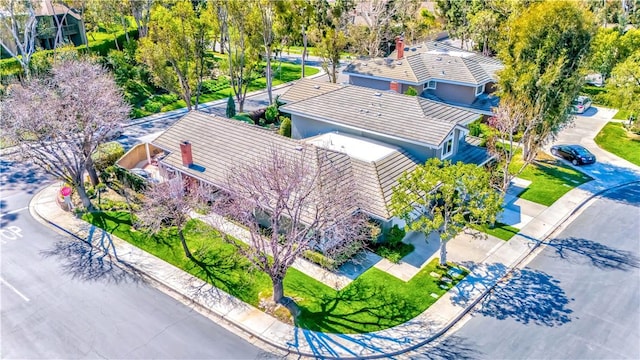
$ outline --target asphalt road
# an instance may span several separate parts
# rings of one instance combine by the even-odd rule
[[[89,246],[68,236],[61,236],[32,218],[27,207],[32,196],[43,184],[51,180],[36,168],[24,163],[3,159],[0,165],[0,208],[2,212],[0,230],[0,358],[44,358],[48,359],[103,358],[133,359],[138,358],[179,358],[241,359],[272,358],[271,354],[266,353],[186,306],[143,282],[140,278],[111,265],[108,258],[101,259]]]
[[[607,194],[593,203],[548,244],[537,257],[523,269],[519,270],[484,301],[463,326],[437,346],[423,349],[423,354],[437,358],[452,356],[461,359],[640,359],[640,183]]]

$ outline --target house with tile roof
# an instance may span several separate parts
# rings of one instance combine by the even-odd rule
[[[403,94],[412,86],[420,96],[436,101],[465,108],[483,115],[491,115],[491,108],[497,106],[498,98],[493,94],[497,80],[497,72],[503,68],[502,63],[498,60],[436,41],[427,41],[421,44],[406,46],[400,36],[396,40],[396,50],[386,58],[362,59],[354,61],[346,67],[343,73],[349,75],[349,84],[367,87],[383,91],[390,90]]]
[[[389,224],[393,221],[390,211],[391,193],[402,173],[413,170],[420,163],[400,147],[369,139],[352,135],[332,132],[305,139],[290,139],[258,126],[196,111],[191,111],[149,144],[142,144],[137,148],[133,148],[118,161],[119,166],[130,169],[136,167],[146,168],[155,167],[159,177],[167,177],[171,174],[178,174],[214,188],[225,190],[228,173],[246,161],[268,161],[269,147],[276,147],[286,155],[294,157],[301,156],[304,149],[310,162],[309,166],[324,166],[328,164],[346,175],[345,179],[353,181],[357,184],[359,203],[356,210],[363,212],[373,218]],[[145,155],[144,148],[151,152]],[[153,157],[156,161],[149,161]]]
[[[443,160],[462,161],[481,164],[491,159],[485,150],[469,145],[464,141],[468,132],[466,125],[479,118],[479,114],[464,108],[449,105],[422,97],[409,96],[389,91],[382,91],[361,86],[333,84],[309,79],[304,79],[299,81],[279,98],[286,104],[280,107],[281,112],[290,114],[292,125],[292,137],[296,139],[306,139],[333,132],[365,138],[399,148],[421,163],[432,157],[437,157]]]

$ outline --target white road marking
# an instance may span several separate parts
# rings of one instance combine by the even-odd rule
[[[15,292],[17,294],[24,300],[27,302],[31,301],[28,298],[14,287],[6,281],[4,279],[0,278],[0,283],[4,284],[9,288]]]
[[[13,210],[8,212],[0,213],[0,216],[2,216],[15,213],[28,209],[28,207],[24,207],[19,209]]]

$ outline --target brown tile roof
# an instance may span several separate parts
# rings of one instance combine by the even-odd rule
[[[287,103],[303,100],[340,89],[342,85],[326,82],[315,81],[310,79],[302,79],[295,82],[293,86],[288,89],[284,94],[279,97],[280,101]],[[295,88],[295,91],[290,90]]]
[[[321,163],[320,158],[327,160],[334,166],[348,174],[345,181],[356,181],[361,199],[359,206],[365,212],[385,219],[390,217],[388,209],[392,188],[396,183],[402,172],[412,170],[418,162],[402,151],[397,151],[374,162],[368,162],[352,158],[343,153],[311,145],[304,142],[287,138],[253,125],[213,115],[191,111],[152,142],[169,153],[161,162],[166,165],[224,189],[228,173],[239,164],[266,157],[268,147],[273,146],[293,156],[299,156],[303,146],[312,152],[310,158],[315,160],[311,166]],[[179,144],[184,141],[189,141],[192,145],[192,151],[194,166],[187,168],[183,166]]]
[[[430,80],[438,80],[456,82],[474,85],[480,85],[497,80],[496,71],[500,70],[503,66],[499,60],[464,50],[436,41],[428,41],[418,45],[405,47],[404,59],[396,60],[397,52],[392,52],[386,59],[378,59],[356,60],[345,68],[344,73],[355,75],[361,75],[382,78],[406,83],[423,84]]]
[[[439,146],[457,124],[466,124],[478,118],[478,114],[470,111],[415,96],[409,96],[390,92],[386,92],[358,86],[348,85],[327,93],[282,106],[282,111],[323,121],[357,129],[364,132],[375,133],[386,137],[397,138],[433,147]],[[295,92],[297,84],[288,91]]]

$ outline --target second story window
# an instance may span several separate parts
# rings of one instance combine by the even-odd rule
[[[436,81],[431,80],[424,85],[424,89],[436,89]]]

